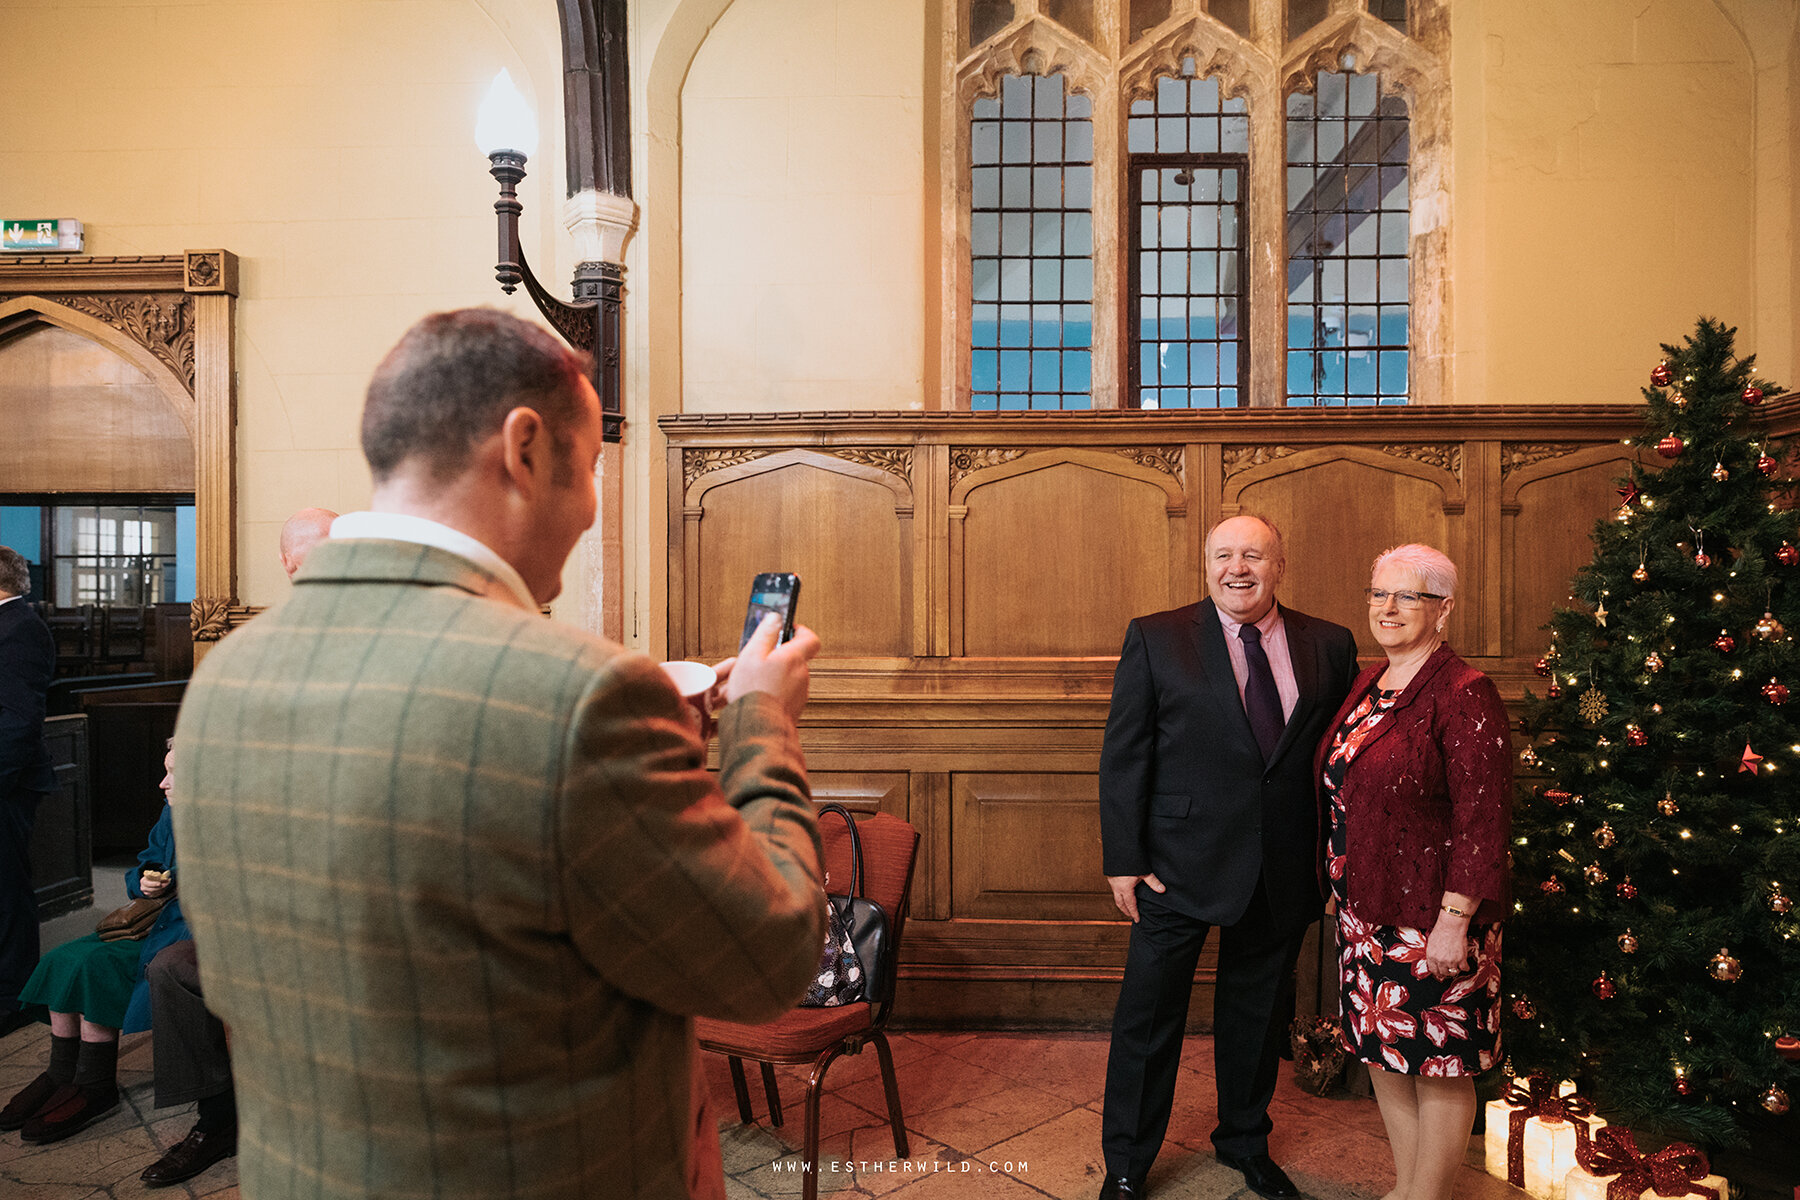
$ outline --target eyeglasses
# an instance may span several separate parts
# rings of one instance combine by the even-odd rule
[[[1406,610],[1418,609],[1424,600],[1443,600],[1444,596],[1432,593],[1406,590],[1390,592],[1383,589],[1368,588],[1363,590],[1370,606],[1384,606],[1391,596],[1400,608]]]

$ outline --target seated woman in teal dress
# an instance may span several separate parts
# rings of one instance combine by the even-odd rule
[[[171,899],[162,909],[148,935],[140,940],[103,941],[94,933],[45,953],[21,994],[21,1005],[41,1005],[48,1010],[52,1047],[48,1068],[0,1109],[0,1131],[22,1130],[24,1141],[42,1144],[64,1139],[114,1110],[121,1103],[116,1073],[119,1034],[150,1029],[150,1000],[145,971],[160,949],[190,937],[178,900]],[[126,874],[127,893],[134,899],[162,895],[174,887],[175,851],[169,808],[166,804],[135,867]],[[166,799],[173,785],[167,756],[161,787]]]

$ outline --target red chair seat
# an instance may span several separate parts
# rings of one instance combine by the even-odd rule
[[[870,1006],[866,1001],[827,1008],[797,1007],[766,1024],[754,1025],[704,1018],[695,1019],[696,1033],[702,1048],[728,1053],[742,1047],[754,1047],[756,1056],[778,1061],[788,1057],[797,1062],[811,1062],[824,1047],[872,1028]]]

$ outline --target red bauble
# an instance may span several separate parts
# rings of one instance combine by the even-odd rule
[[[1752,406],[1759,405],[1764,397],[1763,390],[1753,385],[1748,385],[1742,393],[1742,399],[1745,404]]]
[[[1677,1076],[1674,1082],[1674,1089],[1677,1094],[1684,1097],[1690,1096],[1693,1092],[1693,1084],[1684,1076]]]
[[[1666,458],[1673,459],[1679,456],[1685,447],[1685,442],[1680,438],[1671,434],[1660,439],[1656,445],[1657,453]]]
[[[1593,981],[1592,988],[1595,995],[1602,1000],[1608,1000],[1614,997],[1616,990],[1615,984],[1604,971]]]
[[[1633,727],[1626,732],[1626,740],[1629,745],[1635,747],[1642,747],[1648,744],[1648,736],[1641,728]]]
[[[1760,454],[1756,462],[1756,468],[1763,476],[1772,478],[1777,473],[1778,463],[1776,459],[1765,453]]]
[[[1783,566],[1793,566],[1800,562],[1800,549],[1785,541],[1775,553],[1776,560]]]
[[[1515,999],[1511,1007],[1514,1014],[1519,1020],[1531,1020],[1536,1014],[1535,1008],[1528,998],[1522,996]],[[1796,1041],[1796,1047],[1800,1050],[1800,1041]],[[1779,1040],[1776,1046],[1780,1046]]]
[[[1534,670],[1537,675],[1541,677],[1548,677],[1551,673],[1551,666],[1547,657],[1540,657],[1534,664]]]
[[[1558,877],[1553,875],[1540,885],[1544,894],[1549,895],[1559,894],[1564,891],[1564,886]]]
[[[1666,361],[1658,364],[1652,371],[1650,377],[1654,386],[1661,387],[1665,386],[1673,379],[1673,374]]]
[[[1783,1035],[1776,1038],[1774,1043],[1776,1051],[1785,1061],[1800,1061],[1800,1038],[1790,1035]],[[1515,1008],[1521,1002],[1515,1002]]]
[[[1713,645],[1719,652],[1728,654],[1733,652],[1736,644],[1734,639],[1727,631],[1722,631],[1720,635],[1714,640]]]
[[[1699,551],[1694,557],[1695,564],[1703,569],[1711,566],[1712,558],[1703,551]]]
[[[1616,893],[1619,898],[1625,900],[1635,899],[1637,895],[1637,889],[1632,883],[1628,875],[1616,887]]]
[[[1561,685],[1553,681],[1548,686],[1546,690],[1547,697],[1551,699],[1559,699],[1563,692]]]
[[[1762,694],[1769,704],[1776,706],[1784,705],[1789,697],[1789,688],[1772,678],[1768,684],[1764,685],[1761,689]]]

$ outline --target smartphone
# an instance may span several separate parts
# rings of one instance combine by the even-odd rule
[[[793,637],[795,625],[795,610],[800,589],[800,578],[794,573],[763,573],[754,578],[745,622],[740,641],[740,650],[768,614],[773,612],[783,618],[783,627],[779,642],[785,642]]]

